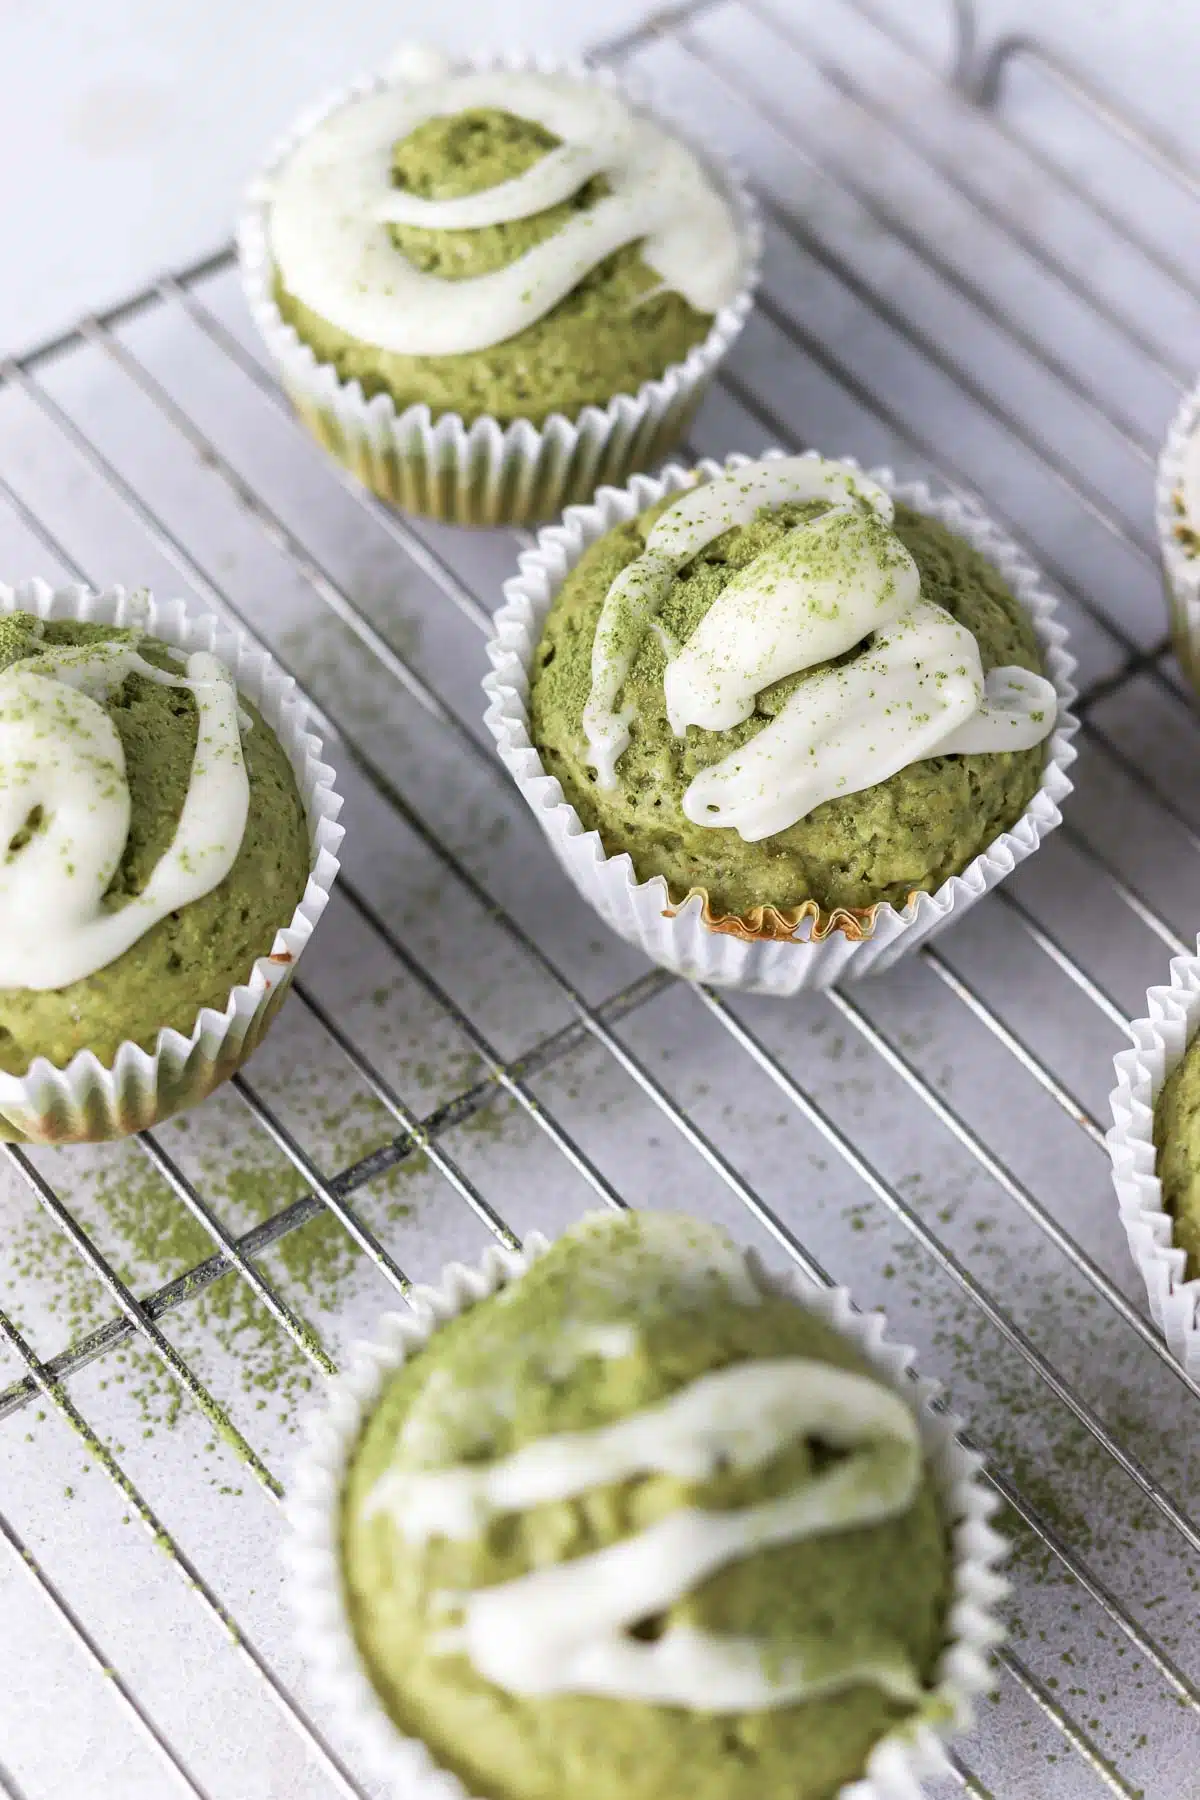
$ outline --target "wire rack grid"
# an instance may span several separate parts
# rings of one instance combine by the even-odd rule
[[[1171,1363],[1147,1316],[1111,1204],[1103,1142],[1112,1053],[1200,914],[1198,726],[1168,650],[1150,515],[1152,457],[1200,345],[1200,178],[1174,146],[1029,38],[980,47],[964,0],[950,59],[879,1],[697,0],[604,48],[665,106],[733,147],[753,174],[768,226],[762,303],[693,430],[692,453],[815,443],[978,495],[1057,585],[1082,669],[1082,754],[1068,823],[1003,891],[885,980],[785,1005],[711,992],[647,969],[568,893],[481,734],[482,638],[520,534],[461,534],[395,516],[321,457],[292,419],[248,329],[227,249],[0,369],[0,559],[6,572],[180,590],[265,642],[313,696],[349,801],[345,875],[283,1019],[246,1073],[191,1118],[95,1152],[6,1149],[0,1189],[0,1792],[14,1800],[368,1796],[375,1791],[309,1707],[279,1600],[278,1511],[299,1408],[354,1337],[449,1257],[564,1225],[588,1205],[697,1207],[818,1282],[845,1281],[940,1373],[986,1452],[1013,1543],[1012,1633],[978,1731],[954,1758],[947,1794],[1194,1797],[1200,1758],[1196,1384]]]

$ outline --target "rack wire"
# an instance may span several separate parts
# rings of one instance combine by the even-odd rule
[[[266,644],[312,694],[351,806],[345,875],[282,1022],[248,1071],[203,1110],[112,1153],[5,1149],[0,1215],[9,1245],[46,1234],[0,1275],[0,1795],[365,1797],[375,1791],[309,1709],[279,1607],[275,1539],[295,1418],[240,1380],[237,1347],[190,1329],[205,1305],[240,1283],[299,1368],[329,1373],[351,1337],[449,1257],[563,1225],[586,1205],[697,1205],[810,1276],[882,1305],[971,1419],[1013,1533],[1013,1631],[979,1730],[955,1756],[947,1793],[1184,1798],[1200,1765],[1199,1525],[1191,1438],[1200,1386],[1171,1362],[1144,1308],[1110,1202],[1103,1146],[1111,1057],[1169,955],[1187,949],[1200,897],[1200,805],[1191,776],[1199,735],[1166,639],[1149,505],[1153,453],[1200,343],[1199,174],[1175,145],[1034,39],[980,44],[963,0],[949,78],[875,0],[799,10],[780,0],[691,0],[597,51],[737,150],[755,175],[769,237],[763,301],[692,434],[694,454],[811,442],[931,476],[984,502],[1057,584],[1082,665],[1080,789],[1063,830],[1003,891],[886,980],[784,1007],[677,982],[605,937],[568,892],[480,734],[482,639],[521,534],[459,535],[395,515],[319,455],[293,420],[243,318],[227,248],[0,368],[0,551],[11,570],[182,590]],[[192,1220],[212,1248],[153,1280],[128,1206],[116,1225],[94,1203],[117,1158]],[[277,1253],[320,1227],[345,1233],[355,1270],[319,1295],[298,1286]],[[183,1399],[173,1428],[140,1431],[115,1372],[134,1354]],[[271,1170],[252,1223],[205,1174],[210,1151]],[[84,1317],[63,1304],[57,1242],[100,1300]],[[349,1153],[335,1122],[352,1100],[375,1124]],[[402,1180],[405,1217],[379,1198]]]

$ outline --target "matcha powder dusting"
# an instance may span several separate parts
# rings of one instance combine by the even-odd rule
[[[681,736],[671,730],[664,688],[668,659],[686,644],[727,587],[762,556],[787,559],[786,534],[825,510],[814,503],[778,505],[712,539],[673,577],[652,629],[633,615],[619,625],[638,645],[616,707],[629,721],[629,743],[617,760],[615,787],[598,784],[583,719],[592,688],[592,650],[606,597],[622,571],[643,555],[652,525],[673,502],[665,501],[599,539],[581,557],[551,606],[535,655],[529,704],[533,742],[586,828],[597,830],[609,856],[629,853],[640,880],[662,875],[676,903],[696,889],[706,894],[713,914],[745,917],[766,906],[784,913],[814,901],[825,915],[840,909],[866,910],[882,901],[902,907],[914,890],[934,891],[1022,816],[1039,785],[1046,758],[1044,743],[1028,750],[927,757],[860,791],[829,799],[786,828],[749,842],[734,828],[698,823],[683,811],[684,794],[705,771],[756,740],[803,684],[831,669],[835,674],[872,653],[869,640],[833,663],[779,679],[756,694],[749,718],[727,730],[709,730],[689,723]],[[1032,620],[992,563],[938,520],[897,503],[892,531],[919,571],[921,594],[973,634],[984,671],[1005,665],[1042,674],[1042,660]]]

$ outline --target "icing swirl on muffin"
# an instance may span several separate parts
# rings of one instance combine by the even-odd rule
[[[407,355],[453,355],[487,349],[516,335],[543,317],[593,269],[622,246],[639,241],[645,263],[699,312],[714,313],[736,296],[745,254],[732,212],[687,146],[632,109],[617,92],[598,83],[539,73],[496,70],[409,82],[361,95],[333,111],[299,142],[273,180],[269,224],[270,253],[287,292],[341,331],[382,350]],[[392,148],[427,120],[489,106],[535,122],[561,141],[518,177],[472,194],[441,200],[423,198],[393,185]],[[417,270],[392,240],[389,223],[459,232],[528,218],[576,194],[586,182],[602,174],[609,190],[550,236],[501,269],[461,281]]]
[[[8,847],[0,859],[0,987],[44,990],[65,987],[115,960],[164,917],[211,892],[230,871],[242,844],[249,806],[249,785],[242,751],[237,696],[231,675],[217,657],[202,651],[186,657],[186,674],[175,675],[144,659],[130,640],[53,648],[31,637],[29,654],[0,671],[0,844]],[[141,892],[116,907],[104,900],[121,862],[133,818],[123,744],[105,704],[131,674],[194,694],[198,736],[184,802],[172,840]]]
[[[716,1634],[674,1621],[648,1642],[633,1630],[641,1621],[667,1612],[718,1571],[769,1547],[876,1525],[909,1509],[920,1479],[921,1455],[916,1421],[900,1399],[874,1379],[799,1356],[740,1362],[699,1378],[659,1403],[599,1429],[542,1437],[500,1461],[385,1472],[367,1498],[367,1515],[385,1511],[408,1542],[477,1538],[494,1520],[655,1472],[698,1483],[722,1471],[761,1470],[800,1438],[818,1441],[833,1455],[829,1465],[791,1492],[728,1511],[685,1506],[597,1552],[540,1568],[497,1586],[437,1596],[439,1607],[459,1618],[435,1637],[438,1651],[466,1654],[481,1676],[508,1691],[526,1695],[581,1693],[727,1712],[764,1710],[869,1682],[900,1701],[919,1698],[922,1686],[909,1660],[893,1648],[853,1649],[815,1671],[798,1655],[780,1658],[753,1637]]]
[[[748,842],[783,832],[827,800],[877,785],[908,765],[936,756],[1027,750],[1051,734],[1058,710],[1050,681],[1015,665],[983,671],[976,638],[942,608],[922,597],[916,563],[892,529],[893,500],[881,486],[844,465],[807,455],[749,464],[687,492],[655,521],[642,553],[611,583],[592,648],[591,687],[582,722],[599,788],[617,786],[616,765],[630,740],[631,710],[620,706],[621,693],[647,631],[655,630],[668,658],[663,685],[671,730],[728,730],[752,717],[757,696],[780,679],[811,670],[771,720],[745,744],[695,776],[683,796],[682,811],[696,825],[733,827]],[[762,508],[821,501],[826,509],[801,523],[730,580],[683,647],[671,642],[656,618],[676,575],[711,542],[733,527],[747,525]]]

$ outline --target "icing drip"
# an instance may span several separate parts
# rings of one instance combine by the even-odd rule
[[[766,1465],[792,1442],[811,1435],[844,1455],[790,1494],[725,1512],[682,1507],[626,1540],[492,1587],[442,1596],[442,1604],[461,1616],[435,1639],[439,1651],[465,1653],[483,1677],[516,1694],[584,1692],[721,1711],[762,1709],[868,1682],[909,1701],[920,1691],[915,1673],[901,1654],[831,1655],[828,1646],[772,1662],[763,1643],[669,1624],[657,1641],[644,1642],[629,1633],[639,1621],[668,1611],[717,1571],[765,1548],[875,1524],[903,1513],[912,1503],[920,1477],[920,1444],[914,1419],[898,1397],[872,1379],[799,1357],[741,1363],[703,1377],[660,1404],[592,1432],[552,1435],[494,1463],[384,1473],[366,1500],[366,1513],[386,1512],[409,1541],[477,1537],[496,1516],[585,1494],[594,1488],[656,1471],[699,1483],[723,1468],[750,1470]]]
[[[450,355],[490,348],[534,324],[614,250],[640,239],[644,261],[699,311],[716,312],[736,295],[745,256],[733,215],[688,148],[633,111],[617,93],[601,85],[557,76],[499,70],[395,85],[354,99],[314,127],[274,177],[269,224],[271,254],[287,291],[341,331],[386,351],[412,355]],[[480,107],[496,107],[540,124],[563,141],[520,176],[478,193],[441,201],[420,198],[392,185],[392,147],[429,118]],[[512,263],[481,277],[452,281],[416,270],[391,239],[388,222],[452,231],[527,218],[566,198],[599,173],[612,190]]]
[[[591,660],[592,683],[582,722],[600,787],[616,785],[615,764],[629,743],[630,712],[617,710],[618,699],[644,635],[660,609],[675,574],[713,540],[729,529],[750,523],[760,509],[778,506],[788,501],[824,500],[832,506],[846,506],[857,496],[890,523],[892,512],[889,495],[866,477],[816,458],[800,456],[747,465],[733,475],[690,489],[654,522],[642,555],[621,572],[610,588],[598,622]]]
[[[0,986],[40,990],[62,987],[115,960],[163,917],[210,892],[233,867],[244,833],[250,795],[241,746],[236,690],[228,671],[216,657],[200,651],[186,658],[186,675],[176,676],[145,661],[130,644],[114,643],[43,650],[34,662],[19,661],[0,671],[0,843],[11,846],[0,861]],[[190,688],[197,705],[197,743],[189,784],[174,836],[141,893],[111,911],[103,901],[121,859],[130,828],[131,803],[121,739],[102,703],[133,671],[158,684]]]
[[[1052,732],[1058,710],[1052,682],[1016,666],[983,671],[976,640],[944,610],[921,597],[917,566],[890,526],[894,515],[890,496],[867,477],[809,455],[751,465],[689,491],[655,522],[640,556],[617,577],[605,598],[592,649],[592,682],[582,721],[599,787],[616,785],[616,763],[630,742],[631,711],[617,703],[647,629],[652,631],[675,574],[730,526],[747,524],[761,508],[823,498],[828,510],[796,527],[729,581],[682,649],[668,654],[663,690],[670,727],[680,737],[689,726],[726,731],[752,717],[757,695],[786,676],[814,670],[755,737],[696,776],[682,798],[683,813],[697,825],[733,827],[749,842],[782,832],[828,799],[874,786],[910,764],[936,755],[988,753],[1032,748]],[[834,661],[864,643],[864,652],[843,664]]]

